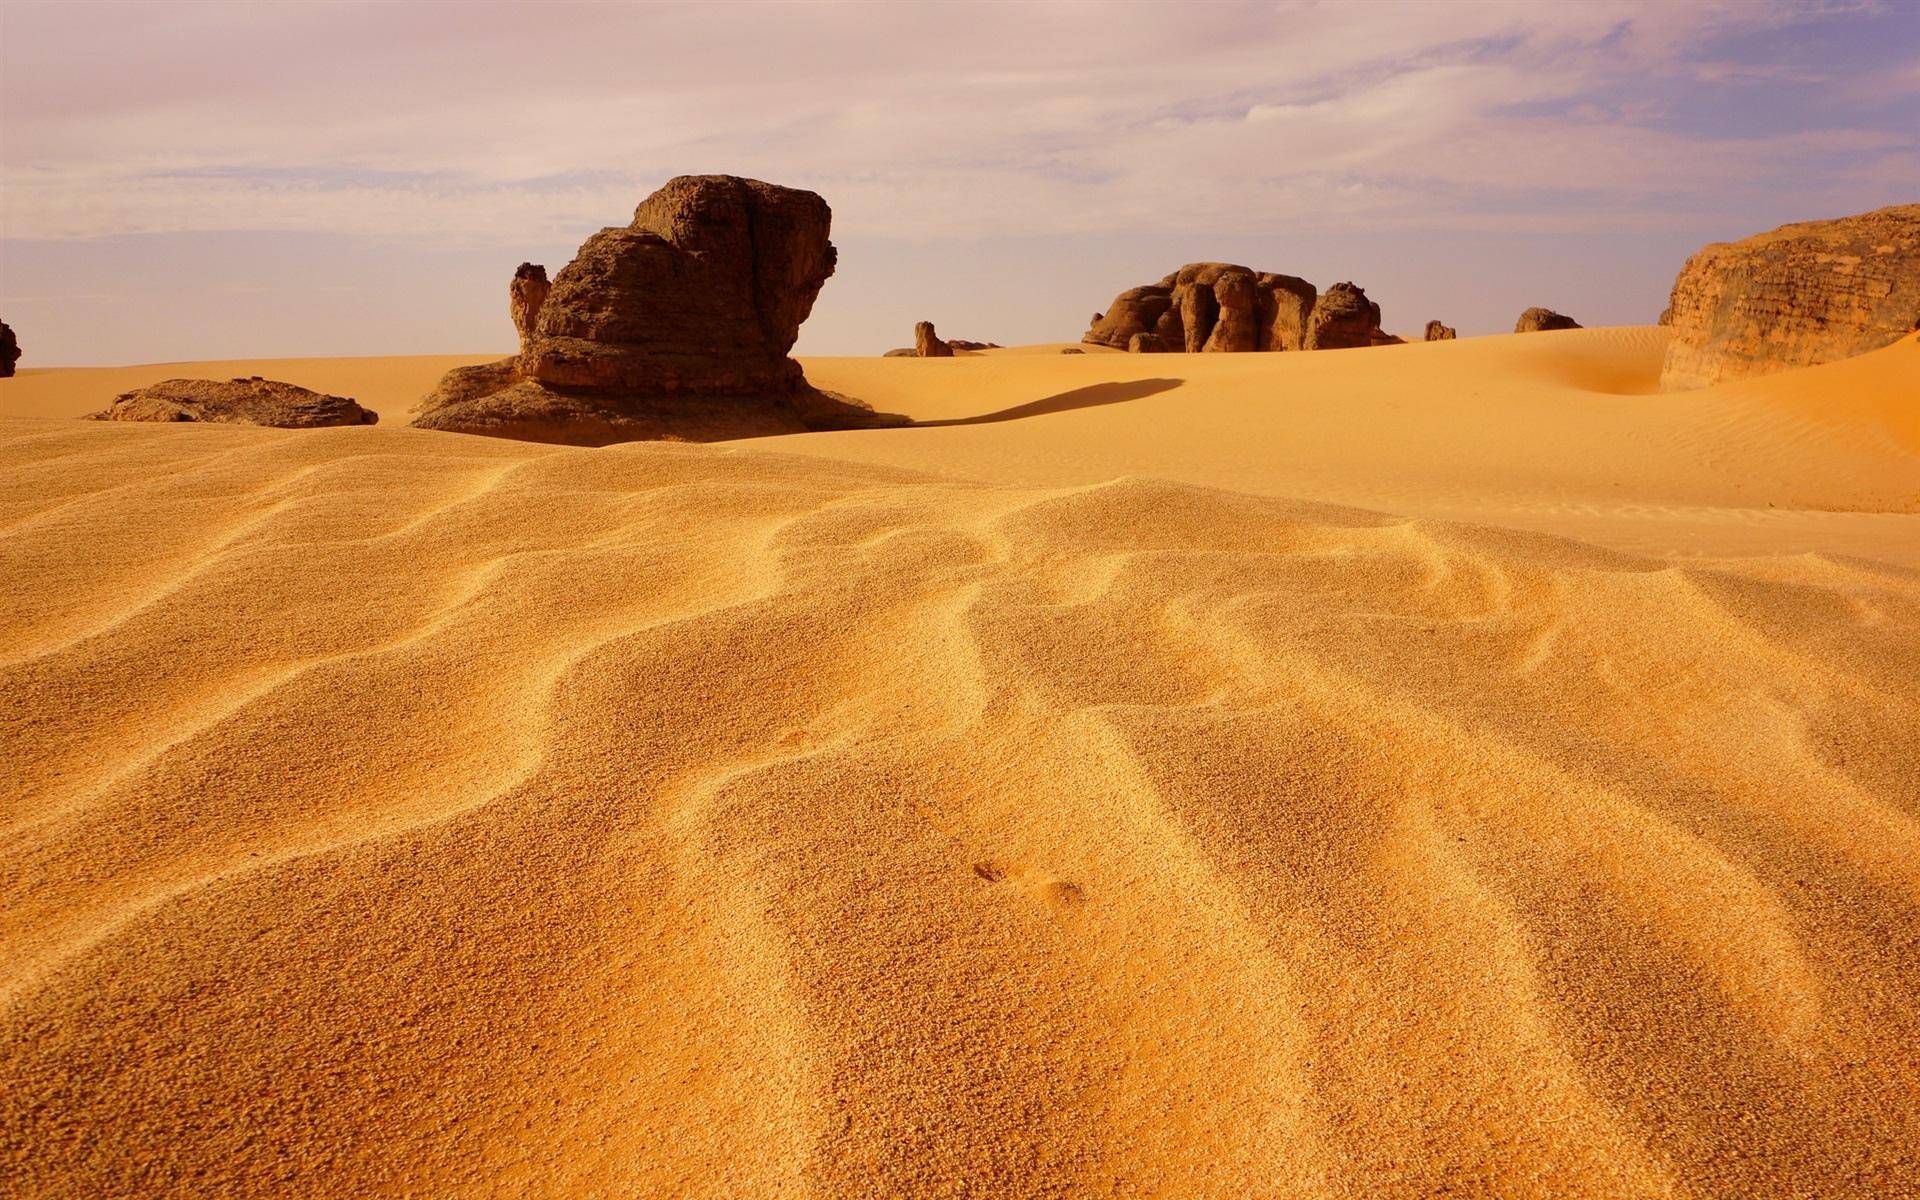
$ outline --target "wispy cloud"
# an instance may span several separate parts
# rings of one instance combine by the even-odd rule
[[[1688,90],[1802,87],[1827,77],[1803,63],[1737,57],[1718,47],[1821,15],[1793,3],[1464,3],[1443,4],[1053,5],[464,5],[335,4],[9,6],[5,16],[4,234],[31,239],[210,230],[301,230],[454,241],[582,228],[614,219],[659,178],[686,170],[734,170],[816,187],[833,200],[843,228],[902,238],[1222,226],[1255,233],[1338,219],[1476,227],[1492,220],[1653,222],[1781,186],[1844,192],[1850,180],[1884,177],[1914,160],[1913,131],[1832,114],[1829,128],[1727,136],[1676,127],[1667,117]]]

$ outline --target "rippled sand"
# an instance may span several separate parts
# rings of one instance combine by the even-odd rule
[[[0,1172],[19,1196],[290,1195],[1869,1197],[1920,1192],[1920,341],[1807,372],[1681,395],[1651,395],[1661,332],[1608,329],[1298,356],[989,354],[952,360],[809,360],[814,382],[942,426],[726,444],[566,449],[404,429],[404,409],[452,359],[345,360],[31,373],[0,387]],[[386,416],[381,427],[312,431],[78,423],[138,374],[263,374],[357,396]]]

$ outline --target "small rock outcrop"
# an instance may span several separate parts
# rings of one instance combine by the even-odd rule
[[[1380,329],[1380,305],[1369,300],[1361,288],[1350,282],[1340,282],[1331,286],[1317,301],[1310,316],[1305,348],[1311,350],[1366,347],[1396,341]]]
[[[15,365],[21,356],[15,332],[4,321],[0,321],[0,378],[11,377],[15,374]]]
[[[1578,322],[1569,317],[1544,307],[1530,307],[1523,312],[1517,321],[1514,332],[1520,333],[1574,329],[1583,328]]]
[[[1123,291],[1103,313],[1096,313],[1081,342],[1134,351],[1238,352],[1291,351],[1385,344],[1399,340],[1379,330],[1379,311],[1354,284],[1335,285],[1343,291],[1330,302],[1306,279],[1224,263],[1193,263],[1157,282]]]
[[[1083,355],[1087,352],[1077,347],[1067,347],[1061,349],[1059,352],[1064,355]]]
[[[520,347],[523,352],[527,349],[529,339],[533,332],[541,309],[551,289],[544,265],[523,263],[517,268],[510,285],[510,312],[520,338]]]
[[[1455,340],[1457,336],[1456,330],[1452,327],[1448,326],[1437,320],[1431,320],[1426,324],[1424,337],[1425,341]]]
[[[963,339],[941,339],[935,334],[932,322],[922,322],[916,323],[915,334],[916,342],[915,346],[891,349],[883,353],[883,357],[950,357],[959,354],[1002,348],[996,343],[975,341]]]
[[[1710,244],[1689,258],[1677,277],[1663,322],[1672,330],[1661,377],[1662,390],[1679,390],[1838,360],[1888,345],[1920,326],[1920,204],[1906,204],[1839,219],[1790,224],[1737,242]]]
[[[178,378],[118,395],[106,410],[92,415],[93,420],[119,421],[232,423],[283,428],[301,428],[376,424],[378,415],[349,398],[318,393],[292,384],[256,376],[222,381]]]
[[[678,176],[643,201],[627,226],[607,228],[589,238],[536,303],[538,280],[530,266],[516,273],[509,302],[518,327],[525,318],[522,353],[512,359],[450,372],[422,404],[416,427],[586,446],[652,439],[707,441],[785,432],[905,423],[811,388],[789,351],[837,259],[829,234],[831,210],[816,193],[730,176]]]
[[[932,322],[928,321],[916,322],[914,355],[921,358],[953,356],[953,348],[938,337]]]

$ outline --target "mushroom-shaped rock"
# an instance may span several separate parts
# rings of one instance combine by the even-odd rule
[[[850,428],[905,422],[812,389],[788,351],[835,263],[828,204],[815,193],[731,176],[681,176],[643,200],[629,225],[605,229],[587,240],[536,306],[518,358],[450,373],[424,402],[415,426],[540,441],[596,445],[643,439],[712,440],[815,429]],[[517,319],[537,288],[516,278],[512,307]]]
[[[1565,315],[1545,307],[1530,307],[1521,314],[1515,325],[1514,333],[1578,329],[1583,327],[1576,321]]]
[[[1884,347],[1920,326],[1920,204],[1906,204],[1843,218],[1792,224],[1736,242],[1711,244],[1691,257],[1678,275],[1664,320],[1672,329],[1661,377],[1662,389],[1677,390],[1828,362]]]
[[[118,395],[106,410],[92,415],[92,419],[114,421],[231,423],[284,428],[301,428],[375,424],[379,416],[349,398],[323,394],[292,384],[256,376],[222,381],[194,379],[172,379]]]
[[[520,337],[521,349],[525,350],[535,327],[539,313],[550,291],[551,286],[544,265],[523,263],[517,268],[510,285],[510,313]]]

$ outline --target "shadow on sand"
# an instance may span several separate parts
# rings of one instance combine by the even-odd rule
[[[910,428],[920,428],[977,425],[1015,420],[1086,408],[1129,402],[1176,388],[1185,381],[1175,378],[1151,378],[1138,380],[1114,382],[1078,388],[1026,403],[993,412],[965,418],[914,422]]]

